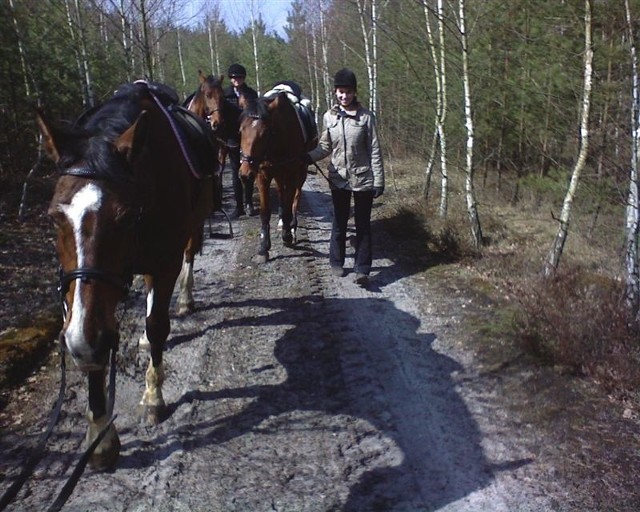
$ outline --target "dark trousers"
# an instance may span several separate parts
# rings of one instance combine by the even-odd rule
[[[253,203],[254,178],[252,177],[243,182],[239,175],[240,161],[240,146],[228,148],[228,157],[231,170],[232,182],[237,209],[244,209],[244,205]]]
[[[356,235],[356,240],[354,260],[354,271],[358,273],[369,274],[371,269],[372,261],[371,215],[373,199],[372,191],[353,192],[345,189],[332,189],[333,219],[329,251],[329,260],[332,267],[343,267],[345,260],[347,228],[352,194],[354,199],[354,212]]]

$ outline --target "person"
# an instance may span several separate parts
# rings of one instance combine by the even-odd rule
[[[240,134],[236,131],[229,134],[228,147],[228,155],[232,176],[232,182],[236,206],[231,215],[232,218],[237,218],[246,214],[253,216],[258,214],[253,205],[254,178],[247,179],[244,183],[239,174],[240,164],[240,147],[239,142]],[[245,83],[246,75],[246,69],[238,63],[234,63],[228,69],[228,74],[231,84],[223,90],[225,100],[236,108],[239,117],[241,110],[239,103],[240,94],[248,100],[257,99],[258,95],[256,91]]]
[[[373,199],[382,196],[384,189],[384,168],[374,114],[357,100],[357,78],[352,70],[344,68],[336,72],[334,78],[334,89],[337,103],[323,115],[323,127],[317,147],[302,156],[302,160],[308,165],[331,155],[328,176],[333,206],[333,217],[329,251],[329,261],[332,273],[340,278],[345,275],[344,269],[348,221],[350,213],[351,197],[353,197],[356,238],[354,260],[354,270],[356,274],[355,282],[363,286],[368,285],[372,262],[371,215]]]

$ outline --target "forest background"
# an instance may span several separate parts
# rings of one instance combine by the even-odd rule
[[[284,37],[269,29],[267,2],[237,1],[237,16],[247,23],[237,31],[226,26],[217,0],[204,0],[195,10],[192,2],[175,0],[1,0],[0,9],[0,220],[4,225],[29,218],[27,189],[50,186],[56,172],[40,153],[33,109],[41,105],[53,119],[72,119],[109,97],[119,84],[142,78],[167,83],[184,98],[196,88],[198,70],[221,76],[232,62],[241,62],[248,70],[247,82],[263,94],[278,80],[293,79],[301,85],[319,116],[332,104],[332,76],[340,67],[351,67],[359,78],[359,99],[376,113],[389,175],[385,199],[392,205],[399,250],[435,261],[468,262],[474,285],[502,302],[501,314],[477,330],[480,337],[509,337],[534,357],[581,375],[590,375],[609,388],[635,393],[640,383],[638,344],[638,202],[637,183],[639,98],[635,46],[640,0],[617,2],[602,0],[481,0],[295,0],[291,4]],[[417,240],[412,235],[415,224],[425,236]],[[3,229],[0,242],[6,244],[11,231]]]

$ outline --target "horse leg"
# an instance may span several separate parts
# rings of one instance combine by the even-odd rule
[[[105,369],[89,372],[88,377],[88,389],[89,389],[87,414],[88,424],[85,440],[86,446],[89,446],[96,438],[106,425],[110,419],[106,414]],[[111,424],[102,440],[98,445],[89,459],[89,463],[92,468],[99,471],[110,470],[114,468],[118,460],[121,446],[120,441],[115,426]]]
[[[193,296],[193,290],[194,280],[193,275],[194,257],[194,253],[192,249],[193,245],[193,238],[188,243],[187,248],[184,253],[182,268],[178,280],[178,287],[179,291],[176,306],[178,315],[183,316],[193,312],[195,309],[195,302]]]
[[[285,185],[280,187],[280,194],[282,209],[282,221],[283,225],[282,230],[282,239],[285,246],[290,247],[293,245],[294,239],[291,228],[292,220],[292,211],[293,193],[290,185]]]
[[[269,250],[271,249],[270,226],[271,206],[270,208],[269,194],[270,180],[265,177],[263,173],[258,173],[257,178],[258,188],[260,200],[260,215],[261,221],[260,238],[260,242],[258,254],[256,258],[258,262],[263,263],[267,262],[269,258]]]
[[[301,187],[296,187],[294,194],[292,205],[292,215],[291,228],[292,240],[293,244],[297,244],[297,229],[298,225],[297,218],[297,212],[300,199],[301,195]]]
[[[162,386],[164,381],[163,354],[164,346],[170,330],[169,309],[171,295],[176,279],[177,271],[169,276],[163,276],[152,281],[149,277],[148,284],[152,284],[147,299],[147,310],[146,327],[144,337],[148,340],[151,358],[145,376],[145,390],[138,407],[139,414],[147,424],[157,424],[163,419],[166,407],[162,393]]]
[[[212,204],[214,201],[214,188],[215,178],[212,176],[206,176],[201,183],[198,196],[194,205],[194,222],[191,229],[191,237],[187,243],[183,256],[183,265],[178,279],[179,291],[177,302],[177,314],[181,316],[191,313],[195,310],[195,302],[193,296],[193,289],[194,283],[193,270],[195,255],[201,251],[204,243],[204,228],[205,220],[210,213]]]

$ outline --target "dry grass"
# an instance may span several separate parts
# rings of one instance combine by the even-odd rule
[[[635,390],[640,387],[640,352],[637,323],[628,317],[623,298],[622,240],[624,215],[622,206],[613,204],[597,210],[591,206],[587,185],[575,204],[568,238],[557,275],[552,279],[543,279],[540,273],[559,227],[554,217],[562,206],[546,200],[540,191],[521,190],[519,203],[511,205],[512,184],[505,180],[499,188],[489,181],[476,190],[485,245],[480,254],[473,251],[461,177],[454,173],[450,174],[451,192],[447,219],[438,216],[439,180],[432,184],[432,195],[426,205],[423,196],[423,166],[420,162],[404,161],[395,165],[388,181],[383,218],[384,229],[410,239],[397,246],[398,250],[407,254],[425,254],[432,264],[457,263],[466,276],[468,288],[488,296],[500,306],[501,314],[494,318],[501,325],[483,329],[494,337],[498,329],[502,337],[543,364],[553,365],[573,374],[589,376],[611,391]]]

